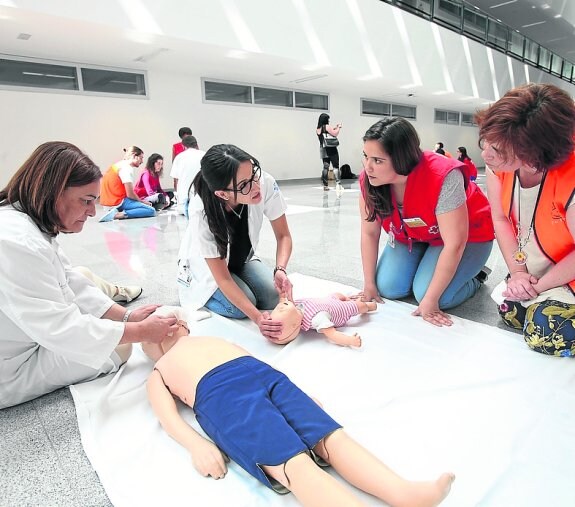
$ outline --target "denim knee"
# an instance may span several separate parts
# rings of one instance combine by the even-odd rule
[[[399,299],[410,296],[413,293],[410,287],[406,288],[402,288],[398,286],[398,284],[388,278],[376,279],[376,284],[378,292],[382,297],[392,300]]]

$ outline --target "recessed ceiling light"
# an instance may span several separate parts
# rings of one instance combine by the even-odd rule
[[[556,14],[554,17],[555,19],[560,18],[563,16],[560,14]]]
[[[317,74],[319,75],[314,75],[301,78],[292,81],[290,82],[297,83],[301,83],[326,77],[327,77],[327,74]]]
[[[498,4],[490,6],[491,9],[497,8],[503,6],[514,3],[516,3],[517,0],[509,0]]]
[[[540,21],[538,22],[532,23],[525,25],[522,26],[522,28],[525,28],[535,26],[546,23],[546,21]]]
[[[139,62],[147,62],[154,58],[160,54],[169,51],[169,49],[167,48],[159,48],[151,52],[140,56],[134,59],[134,61]]]
[[[28,40],[30,39],[32,35],[27,33],[20,33],[17,37],[17,39],[24,40]]]

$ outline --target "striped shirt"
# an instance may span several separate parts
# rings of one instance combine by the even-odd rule
[[[332,295],[326,298],[311,298],[298,300],[294,301],[296,305],[300,305],[303,309],[303,317],[301,325],[301,330],[306,331],[312,328],[312,320],[319,312],[327,312],[329,315],[334,327],[339,327],[344,326],[351,317],[359,314],[359,310],[355,301],[340,301],[336,296]]]

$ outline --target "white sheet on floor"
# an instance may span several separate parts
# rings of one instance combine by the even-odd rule
[[[302,389],[321,401],[325,409],[345,427],[348,432],[398,472],[411,479],[430,479],[449,469],[457,475],[451,494],[442,505],[461,507],[537,506],[572,507],[575,503],[572,474],[575,451],[575,365],[572,359],[547,357],[528,350],[520,335],[458,318],[451,328],[438,328],[410,315],[413,306],[389,300],[374,313],[353,319],[346,330],[360,332],[364,347],[356,350],[334,346],[312,330],[283,348],[266,343],[252,323],[233,321],[216,316],[194,324],[195,333],[222,336],[241,345],[289,375]],[[147,402],[144,383],[153,365],[136,347],[132,358],[116,375],[72,387],[83,445],[114,507],[167,505],[171,507],[207,505],[245,507],[298,505],[292,495],[280,496],[265,488],[233,463],[225,480],[216,481],[198,476],[186,451],[164,433]],[[355,289],[315,278],[293,274],[295,297],[322,296],[337,290],[351,295]],[[183,406],[184,417],[198,430],[192,411]],[[367,505],[382,505],[377,500],[359,493]]]

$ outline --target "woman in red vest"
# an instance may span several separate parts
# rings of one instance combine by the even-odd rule
[[[438,326],[451,325],[451,318],[441,310],[457,306],[475,294],[486,277],[482,269],[490,254],[494,237],[488,201],[476,184],[463,177],[463,163],[428,151],[422,153],[419,137],[415,129],[406,119],[393,117],[380,120],[367,131],[363,139],[364,170],[360,176],[361,251],[364,276],[363,299],[381,301],[381,296],[391,299],[402,298],[413,294],[420,305],[413,313]],[[388,241],[378,261],[379,242],[382,226],[388,235]]]
[[[482,152],[486,165],[488,192],[498,243],[509,271],[506,281],[494,293],[494,298],[500,303],[499,312],[507,325],[523,331],[526,342],[534,350],[547,354],[570,357],[575,355],[575,209],[572,205],[575,191],[575,104],[569,94],[551,84],[528,84],[509,91],[498,101],[477,115]]]

